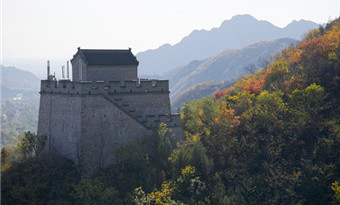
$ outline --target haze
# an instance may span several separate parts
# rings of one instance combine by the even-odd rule
[[[249,14],[260,20],[266,20],[278,26],[283,27],[292,21],[302,19],[309,20],[322,24],[339,15],[339,0],[294,1],[248,0],[236,1],[214,0],[188,0],[184,1],[176,0],[166,0],[162,1],[152,0],[143,1],[133,0],[122,1],[102,0],[93,1],[89,0],[51,0],[47,1],[39,0],[22,1],[18,0],[5,0],[2,2],[1,45],[2,50],[1,64],[14,66],[34,72],[40,77],[39,72],[45,65],[47,59],[55,59],[54,66],[59,67],[65,61],[70,59],[78,46],[85,48],[126,48],[131,47],[134,53],[158,47],[165,43],[175,44],[195,29],[204,29],[209,30],[214,27],[218,27],[223,21],[237,14]]]

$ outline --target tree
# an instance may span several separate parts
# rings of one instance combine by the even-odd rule
[[[252,74],[255,73],[256,69],[257,69],[255,64],[250,64],[248,65],[243,67],[243,68],[248,74]]]
[[[190,204],[198,203],[199,201],[203,201],[204,199],[204,193],[206,189],[205,183],[201,180],[196,171],[195,167],[191,166],[187,166],[182,169],[181,170],[181,174],[179,178],[176,180],[175,199],[179,199],[185,203]]]
[[[141,187],[136,188],[134,191],[133,200],[135,204],[140,205],[165,205],[169,204],[174,205],[184,205],[182,202],[173,200],[175,186],[174,182],[170,181],[172,182],[164,182],[161,187],[161,191],[156,189],[150,193],[146,194],[142,189]]]
[[[268,58],[261,58],[259,59],[257,64],[258,64],[259,67],[263,70],[267,70],[267,69],[270,64],[274,59],[273,56],[270,55]]]
[[[42,150],[43,150],[46,143],[47,137],[45,136],[37,136],[36,134],[32,133],[30,131],[24,133],[24,136],[18,144],[16,148],[22,155],[25,158],[33,156],[38,156]]]
[[[334,181],[336,182],[333,182],[331,188],[334,192],[332,204],[335,205],[339,205],[340,203],[340,183],[338,181]]]
[[[32,157],[23,159],[12,164],[10,168],[1,173],[1,204],[72,204],[70,193],[72,192],[72,184],[77,182],[79,179],[79,175],[76,166],[69,160],[54,156],[43,156],[38,158]]]
[[[208,176],[208,174],[212,166],[212,162],[208,158],[206,154],[206,149],[201,142],[197,141],[195,142],[189,142],[181,144],[180,144],[178,148],[174,150],[169,159],[171,163],[173,177],[177,176],[180,174],[180,170],[186,167],[186,166],[190,166],[197,167],[197,169],[204,177]]]
[[[214,93],[214,97],[215,99],[219,99],[224,96],[226,96],[227,93],[223,90],[222,91],[218,91]]]
[[[288,79],[289,76],[288,75],[289,71],[287,63],[283,61],[277,61],[273,63],[272,63],[268,70],[265,74],[265,79],[264,88],[268,90],[274,90],[272,91],[282,90],[284,86],[284,81]]]
[[[246,85],[240,85],[240,87],[246,91],[251,92],[249,93],[257,95],[259,94],[263,91],[263,87],[265,82],[263,77],[261,76],[260,78],[256,79],[255,77],[251,77],[247,80]]]
[[[153,163],[159,170],[166,170],[168,166],[168,164],[167,160],[170,155],[172,151],[171,133],[171,129],[169,129],[165,123],[162,123],[153,129],[153,131],[152,135],[148,136],[146,136],[142,139],[142,143],[146,152],[150,158],[151,163]]]

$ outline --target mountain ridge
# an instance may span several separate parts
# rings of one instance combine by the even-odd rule
[[[28,71],[17,68],[12,66],[8,67],[6,66],[0,65],[0,71],[2,75],[0,81],[1,88],[2,94],[2,99],[4,99],[8,97],[13,97],[18,94],[27,93],[25,94],[30,95],[33,93],[38,94],[39,91],[40,79],[37,77],[32,73]]]
[[[258,64],[258,61],[262,59],[266,59],[290,45],[296,44],[297,40],[286,38],[270,41],[264,41],[249,45],[240,49],[232,49],[226,50],[215,56],[198,61],[193,61],[185,66],[179,67],[173,71],[166,74],[170,81],[171,99],[175,100],[182,92],[191,87],[203,82],[216,81],[232,81],[241,77],[246,74],[244,67],[250,64]],[[258,70],[261,66],[256,66]]]
[[[281,38],[292,38],[296,40],[300,39],[303,34],[311,29],[319,26],[319,25],[311,21],[304,20],[294,21],[282,28],[278,27],[267,21],[263,20],[258,20],[250,15],[246,14],[244,15],[237,15],[228,20],[223,21],[220,26],[207,30],[203,29],[199,30],[194,30],[188,35],[182,38],[183,39],[174,45],[164,44],[155,49],[151,49],[137,53],[137,57],[140,63],[139,69],[142,74],[163,74],[179,66],[185,65],[193,60],[201,60],[208,57],[214,56],[223,51],[229,49],[234,49],[241,48],[247,45],[260,41],[264,41],[273,40]],[[295,33],[294,29],[298,28]]]
[[[217,82],[213,81],[208,81],[210,82],[205,82],[199,83],[189,88],[188,88],[182,92],[172,101],[171,106],[172,110],[175,111],[176,109],[181,107],[182,103],[186,103],[193,100],[196,100],[204,98],[204,97],[213,95],[215,92],[226,89],[232,86],[235,83],[232,81],[221,81]]]

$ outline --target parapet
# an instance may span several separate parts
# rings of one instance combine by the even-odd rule
[[[169,80],[158,80],[140,79],[129,81],[107,81],[109,82],[99,81],[94,82],[92,81],[84,81],[76,82],[68,80],[61,80],[57,81],[51,80],[41,80],[41,88],[40,92],[45,93],[51,93],[74,94],[79,94],[83,95],[92,94],[106,94],[110,95],[121,94],[135,94],[160,92],[169,93]]]

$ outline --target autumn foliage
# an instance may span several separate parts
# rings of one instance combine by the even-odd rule
[[[265,81],[263,76],[262,76],[258,79],[257,79],[254,77],[250,77],[246,83],[245,85],[240,85],[240,86],[243,90],[251,93],[252,94],[259,95],[263,90],[263,88]]]
[[[219,99],[227,94],[223,89],[222,91],[218,91],[214,93],[214,97],[215,99]]]

